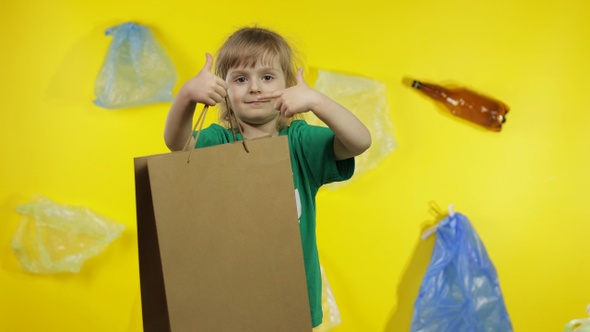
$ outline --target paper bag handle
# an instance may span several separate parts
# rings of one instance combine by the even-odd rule
[[[232,133],[234,139],[234,143],[237,139],[235,129],[233,125],[235,119],[235,123],[242,138],[242,143],[244,148],[247,153],[249,153],[249,150],[246,144],[242,129],[242,128],[237,120],[237,117],[231,105],[227,95],[225,97],[226,107],[228,108],[229,118],[230,129]]]
[[[187,151],[191,142],[193,132],[197,131],[195,138],[195,142],[192,149],[190,151],[188,158],[187,163],[189,163],[192,152],[195,148],[197,144],[205,120],[209,105],[204,105],[194,126],[192,131],[185,144],[182,151]],[[230,129],[233,136],[234,142],[238,140],[236,134],[234,126],[234,120],[237,125],[238,129],[242,138],[242,144],[246,152],[249,153],[249,150],[245,141],[242,129],[238,122],[235,114],[229,103],[227,96],[225,98],[226,104],[228,108],[229,114],[230,120],[229,118]]]
[[[204,123],[205,116],[208,110],[209,105],[204,105],[204,106],[186,142],[183,148],[183,151],[188,151],[189,144],[191,143],[192,137],[192,133],[194,133],[198,126],[198,129],[197,134],[195,138],[195,142],[193,146],[193,150],[196,145],[197,142]]]

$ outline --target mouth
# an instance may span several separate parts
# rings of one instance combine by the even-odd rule
[[[254,100],[250,101],[246,101],[243,103],[248,104],[252,104],[256,105],[265,103],[269,103],[271,101],[269,100]]]

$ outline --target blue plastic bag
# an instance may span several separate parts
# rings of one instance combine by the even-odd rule
[[[465,216],[459,213],[455,213],[439,223],[437,230],[437,235],[432,257],[419,291],[418,297],[414,305],[414,310],[411,328],[412,332],[477,332],[484,331],[503,332],[514,331],[506,309],[501,292],[496,271],[488,256],[483,244],[468,220]]]
[[[113,37],[104,63],[95,82],[95,91],[96,99],[94,103],[99,106],[110,109],[138,106],[161,102],[168,102],[173,100],[172,91],[177,79],[175,67],[163,48],[157,42],[148,28],[134,23],[129,22],[107,29],[105,34]]]

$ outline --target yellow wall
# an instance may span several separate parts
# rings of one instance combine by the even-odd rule
[[[496,267],[507,307],[516,331],[560,331],[568,320],[586,316],[584,308],[589,303],[587,239],[590,232],[589,188],[590,102],[586,78],[590,76],[590,3],[585,0],[379,1],[209,1],[26,1],[4,0],[0,6],[0,135],[0,331],[141,331],[135,225],[133,157],[166,152],[161,133],[169,104],[112,111],[93,106],[93,85],[111,39],[103,34],[106,28],[130,20],[149,26],[176,64],[180,83],[195,75],[204,63],[204,52],[214,52],[222,38],[242,24],[259,23],[292,38],[305,57],[308,72],[325,69],[368,77],[385,82],[398,148],[375,170],[336,191],[323,190],[319,196],[319,243],[322,261],[340,307],[343,322],[334,332],[408,331],[413,302],[435,239],[423,242],[418,239],[423,228],[435,220],[428,211],[431,200],[444,208],[450,203],[471,219]],[[37,276],[22,272],[9,244],[20,218],[14,208],[39,193],[60,203],[86,206],[127,225],[126,233],[98,257],[89,261],[80,274]],[[432,102],[400,84],[407,75],[434,82],[454,82],[503,100],[512,108],[502,133],[483,131],[442,113]]]

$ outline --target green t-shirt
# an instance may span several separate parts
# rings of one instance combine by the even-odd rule
[[[288,135],[290,154],[297,204],[307,283],[308,293],[313,327],[318,326],[322,321],[322,303],[321,299],[322,287],[320,268],[316,240],[316,211],[315,196],[321,186],[328,183],[350,179],[354,172],[354,158],[340,161],[336,161],[334,157],[333,145],[334,133],[329,128],[309,125],[304,120],[294,120],[289,127],[280,131],[279,136]],[[202,130],[197,143],[197,148],[233,142],[233,136],[230,130],[216,124],[213,124],[207,128]],[[237,139],[241,139],[239,133]]]

